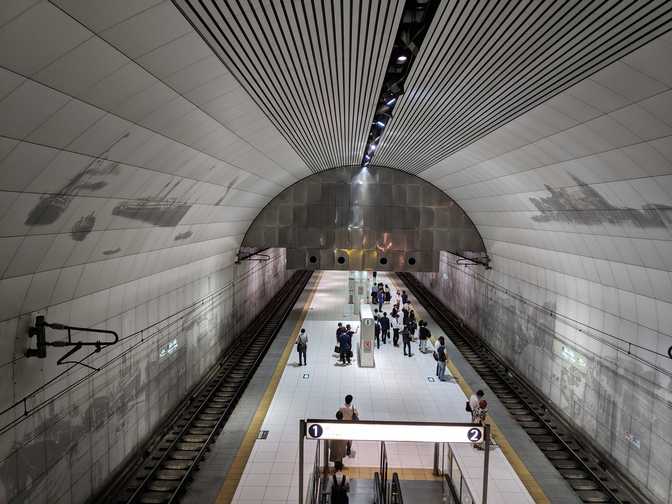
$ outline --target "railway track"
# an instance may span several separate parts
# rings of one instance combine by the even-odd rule
[[[112,490],[100,502],[120,504],[168,504],[177,502],[186,489],[194,471],[203,459],[211,444],[215,442],[237,402],[273,340],[311,276],[310,272],[302,271],[294,274],[286,284],[270,301],[250,326],[243,331],[231,350],[223,357],[215,371],[209,374],[173,417],[172,421],[157,434],[151,444],[152,448],[136,469],[112,485]]]
[[[597,452],[575,434],[573,430],[535,389],[522,378],[516,375],[504,361],[480,338],[472,333],[465,337],[465,330],[461,328],[459,322],[434,295],[413,276],[407,273],[398,273],[399,277],[471,365],[504,405],[512,416],[525,431],[576,493],[580,500],[586,503],[634,504],[650,502],[644,496],[636,495],[624,479],[605,464]]]

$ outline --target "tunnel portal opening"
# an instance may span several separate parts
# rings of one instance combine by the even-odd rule
[[[288,269],[370,271],[438,271],[440,250],[486,265],[489,261],[483,240],[475,225],[458,204],[442,191],[425,180],[403,171],[379,166],[346,166],[323,171],[302,179],[279,194],[257,216],[247,231],[242,243],[239,257],[248,257],[256,251],[274,247],[286,249]]]

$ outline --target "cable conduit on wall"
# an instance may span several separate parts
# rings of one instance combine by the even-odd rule
[[[267,266],[269,262],[257,264],[238,279],[229,282],[213,293],[146,327],[119,339],[120,343],[140,336],[140,340],[133,343],[130,347],[109,360],[97,368],[63,389],[30,408],[26,405],[30,399],[56,383],[61,379],[66,377],[71,370],[79,364],[74,364],[0,412],[0,418],[23,406],[23,412],[11,421],[0,426],[0,435],[4,434],[67,393],[75,389],[94,375],[107,368],[145,343],[151,340],[158,335],[164,334],[166,330],[181,322],[186,322],[184,312],[207,304],[211,305],[203,311],[195,311],[187,322],[198,319],[203,313],[207,313],[211,310],[215,300],[240,282]],[[148,335],[144,333],[164,323],[167,324]],[[80,360],[84,361],[96,353],[95,349]],[[278,261],[280,256],[271,257],[270,262]],[[58,418],[52,418],[52,421],[58,421]],[[36,431],[35,436],[41,434]]]
[[[455,270],[478,280],[486,285],[544,313],[550,314],[553,318],[562,320],[571,327],[590,338],[602,344],[606,345],[620,353],[634,359],[656,371],[672,378],[672,372],[660,367],[652,362],[631,352],[632,348],[645,351],[666,359],[672,358],[668,355],[628,341],[613,335],[602,330],[581,322],[568,316],[549,309],[530,300],[493,281],[478,273],[468,272],[454,264],[448,262],[447,265]],[[614,340],[627,346],[627,348],[623,348],[618,344],[607,340],[591,333],[591,330]],[[555,331],[552,331],[553,336],[563,341],[567,341],[564,337]],[[566,343],[576,345],[575,341]],[[497,301],[493,297],[492,301]]]

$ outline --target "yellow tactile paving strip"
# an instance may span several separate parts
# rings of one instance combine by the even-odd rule
[[[250,426],[245,435],[238,451],[230,467],[216,500],[216,504],[230,504],[233,500],[238,485],[265,417],[272,401],[294,345],[295,340],[293,336],[297,334],[299,329],[309,312],[321,276],[321,272],[315,272],[309,284],[315,286],[304,304],[302,312],[293,329],[282,355],[277,364],[269,384],[256,411]]]
[[[397,472],[400,480],[441,480],[442,476],[436,476],[433,474],[431,469],[411,468],[396,468],[388,467],[388,478],[395,472]],[[374,478],[374,473],[381,470],[377,467],[346,467],[343,472],[346,474],[349,479],[355,479],[370,480]]]
[[[531,496],[536,504],[550,504],[550,501],[518,455],[508,442],[503,434],[494,421],[489,417],[488,422],[491,427],[491,433],[493,438]],[[471,388],[465,381],[463,377],[451,360],[448,360],[447,367],[452,375],[457,378],[457,382],[462,390],[466,397],[470,397],[473,392]],[[405,286],[400,283],[397,279],[393,277],[389,279],[396,289],[403,289]],[[435,338],[432,338],[432,342],[435,343]]]
[[[491,427],[492,436],[504,455],[511,465],[533,499],[536,504],[550,504],[551,502],[536,481],[518,455],[508,442],[494,421],[488,418],[488,423]],[[465,381],[463,377],[451,360],[448,360],[447,366],[453,376],[457,378],[459,386],[467,397],[470,397],[473,392],[471,388]]]

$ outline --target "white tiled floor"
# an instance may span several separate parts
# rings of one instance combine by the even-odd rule
[[[268,438],[256,442],[234,498],[234,503],[296,503],[298,499],[298,431],[300,418],[333,418],[346,394],[352,394],[361,419],[423,421],[470,421],[464,409],[465,397],[458,385],[450,382],[429,382],[426,378],[434,376],[435,364],[430,354],[424,355],[418,352],[416,343],[413,358],[404,357],[401,346],[396,348],[389,343],[376,352],[376,368],[359,368],[354,360],[352,366],[340,367],[333,352],[336,325],[339,321],[356,325],[357,321],[343,319],[346,299],[347,272],[324,272],[304,325],[309,334],[308,366],[297,367],[298,354],[293,351],[261,429],[269,431]],[[491,454],[489,504],[517,502],[522,504],[534,502],[501,452],[494,450]],[[391,467],[431,468],[433,460],[432,444],[393,443],[388,446],[388,455]],[[453,447],[476,497],[480,501],[483,455],[465,444]],[[378,443],[354,443],[355,456],[344,460],[347,466],[378,466]],[[433,335],[439,331],[424,312],[416,306],[416,313],[428,322]],[[312,461],[314,454],[314,442],[306,441],[306,460]],[[396,289],[396,277],[381,275],[381,280]],[[309,462],[304,468],[304,473],[309,473],[312,467]]]

